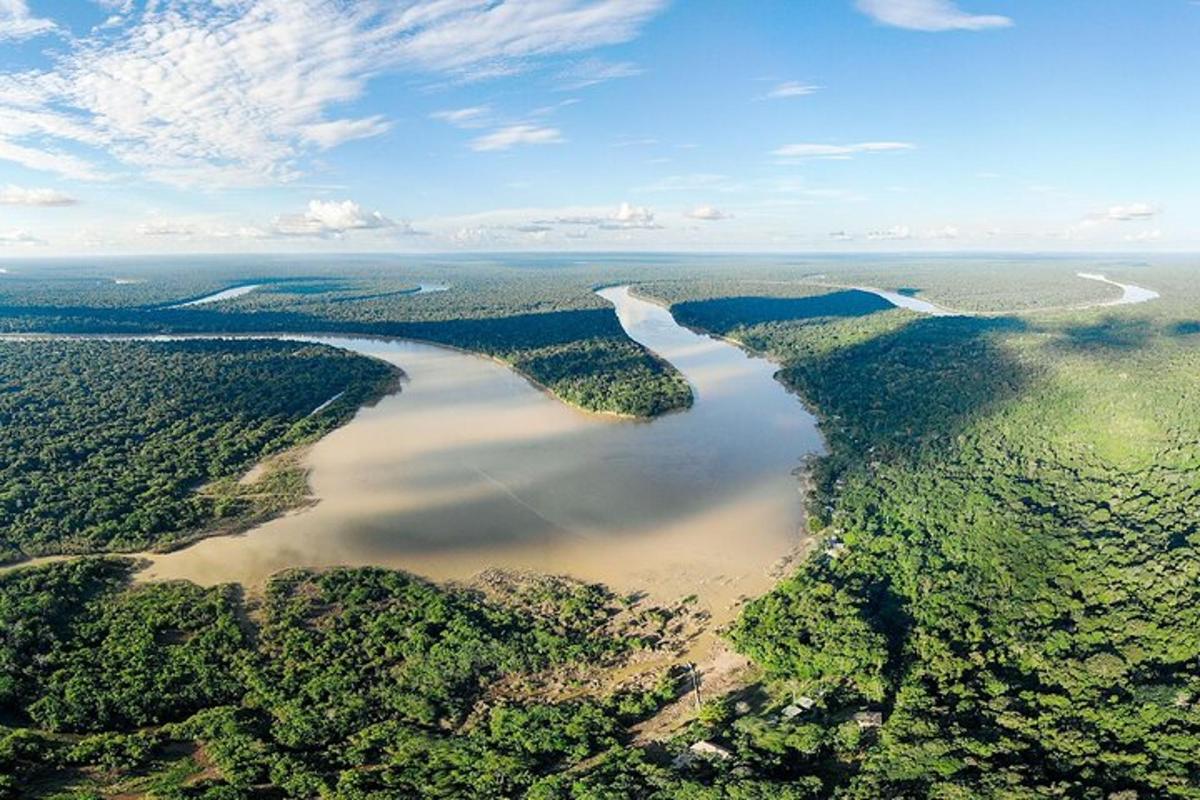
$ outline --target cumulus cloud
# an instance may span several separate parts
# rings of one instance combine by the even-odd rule
[[[795,81],[788,81],[777,85],[766,94],[766,98],[771,99],[778,99],[812,95],[821,88],[811,84]]]
[[[62,207],[76,205],[78,201],[74,197],[53,189],[45,188],[26,188],[13,185],[0,187],[0,205],[52,207]]]
[[[51,20],[38,18],[31,15],[26,0],[0,0],[0,41],[9,40],[22,40],[54,31],[57,27]]]
[[[240,0],[220,3],[151,2],[136,10],[124,2],[107,5],[123,17],[116,31],[101,31],[67,42],[50,69],[0,73],[0,159],[78,179],[100,179],[109,175],[88,153],[101,153],[125,170],[159,181],[182,186],[260,185],[292,180],[304,172],[310,153],[386,131],[389,123],[381,117],[353,118],[338,111],[362,96],[371,78],[389,71],[424,71],[466,78],[525,69],[545,57],[626,41],[665,6],[666,0],[442,0],[426,3],[390,3],[378,0],[347,3],[324,0]],[[29,15],[24,0],[0,0],[0,39],[48,29]]]
[[[731,215],[711,205],[701,205],[685,213],[685,216],[691,219],[706,221],[717,221],[731,219]]]
[[[662,227],[656,223],[654,212],[645,207],[631,205],[627,202],[623,202],[612,217],[600,223],[599,227],[610,230],[627,229],[658,229]]]
[[[1136,203],[1128,205],[1121,205],[1110,207],[1105,215],[1107,219],[1114,221],[1138,221],[1151,219],[1159,214],[1159,209],[1152,205],[1144,203]]]
[[[1125,242],[1141,243],[1159,241],[1162,237],[1162,232],[1158,229],[1143,231],[1133,234],[1129,234],[1124,237]]]
[[[963,10],[952,0],[857,0],[858,9],[882,24],[912,30],[934,32],[961,30],[975,31],[1013,26],[1013,20],[1005,16],[986,14],[974,14]]]
[[[357,203],[350,200],[338,201],[312,200],[304,213],[281,215],[274,220],[273,229],[276,233],[287,236],[339,236],[349,231],[388,228],[396,227],[395,223],[378,211],[367,212]]]
[[[908,142],[867,142],[841,145],[801,143],[785,145],[772,152],[774,156],[787,159],[848,159],[858,154],[903,151],[915,149],[915,145]]]
[[[471,149],[482,152],[507,150],[519,145],[553,144],[565,141],[561,133],[557,128],[523,124],[517,124],[498,129],[472,141],[470,145]]]

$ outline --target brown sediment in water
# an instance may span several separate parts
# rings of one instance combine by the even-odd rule
[[[313,446],[305,461],[317,505],[273,520],[243,535],[203,541],[171,554],[152,554],[142,579],[185,578],[204,584],[235,581],[254,586],[276,571],[296,566],[375,565],[399,568],[437,580],[465,580],[491,567],[561,574],[605,584],[618,592],[645,591],[665,602],[695,593],[717,623],[732,618],[739,600],[770,589],[772,565],[804,543],[802,497],[793,471],[805,455],[823,450],[814,418],[774,379],[775,365],[677,326],[666,311],[618,289],[606,291],[630,334],[682,371],[696,390],[696,404],[688,412],[637,425],[580,413],[532,388],[526,380],[490,360],[420,343],[359,339],[330,341],[401,366],[409,376],[403,394],[386,397]]]

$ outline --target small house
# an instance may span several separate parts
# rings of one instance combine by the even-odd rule
[[[883,716],[882,712],[876,711],[860,711],[854,715],[853,719],[862,730],[880,728],[883,724]]]

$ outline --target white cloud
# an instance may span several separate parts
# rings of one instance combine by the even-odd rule
[[[430,118],[461,128],[481,127],[492,109],[487,106],[474,106],[465,108],[442,110],[431,114]]]
[[[667,0],[508,0],[484,3],[478,0],[440,0],[398,9],[393,12],[393,27],[399,35],[397,43],[401,57],[430,69],[471,74],[507,73],[519,68],[520,60],[557,53],[581,52],[595,47],[628,41],[637,34],[641,26],[666,6]]]
[[[68,178],[79,180],[102,180],[108,177],[101,169],[81,158],[53,150],[23,146],[4,139],[4,128],[3,109],[0,109],[0,161],[11,161],[33,170],[49,172]]]
[[[618,148],[641,147],[647,147],[654,146],[659,144],[659,140],[652,137],[620,137],[614,142],[612,146]]]
[[[1162,239],[1162,232],[1158,228],[1153,230],[1143,231],[1133,234],[1129,234],[1124,237],[1125,242],[1153,242]]]
[[[7,40],[22,40],[54,31],[58,27],[50,20],[33,17],[28,8],[26,0],[0,0],[0,41]]]
[[[657,230],[663,228],[655,220],[655,214],[651,209],[622,202],[614,212],[604,213],[603,209],[597,210],[590,209],[581,213],[560,213],[552,216],[548,215],[533,219],[531,224],[538,226],[560,226],[593,227],[605,230],[630,230],[634,229]]]
[[[21,245],[25,246],[36,245],[43,245],[47,242],[23,230],[0,232],[0,246]]]
[[[139,224],[136,229],[141,236],[161,237],[180,237],[191,236],[196,233],[196,229],[191,224],[176,220],[155,219]]]
[[[59,207],[76,205],[78,201],[74,197],[53,189],[45,188],[27,188],[11,185],[0,187],[0,205]]]
[[[937,240],[954,240],[959,238],[960,234],[960,229],[956,226],[952,225],[948,225],[941,228],[926,231],[924,235],[924,239]]]
[[[378,211],[365,212],[360,205],[350,200],[338,201],[326,201],[314,200],[309,203],[306,211],[300,214],[281,215],[274,220],[273,229],[278,234],[289,236],[339,236],[349,231],[395,227],[395,223]]]
[[[774,156],[787,159],[848,159],[857,154],[903,151],[915,149],[915,144],[899,142],[865,142],[861,143],[840,145],[806,143],[785,145],[772,152]]]
[[[345,119],[309,124],[300,128],[300,134],[303,140],[316,145],[321,149],[330,149],[348,141],[373,137],[390,130],[391,124],[378,114],[371,117],[359,119]]]
[[[787,98],[811,95],[818,91],[821,87],[806,83],[794,81],[789,81],[777,85],[765,95],[767,99],[776,99]]]
[[[518,124],[502,128],[473,140],[470,145],[471,149],[482,152],[507,150],[519,145],[550,144],[565,142],[559,129],[526,124]]]
[[[706,221],[717,221],[731,219],[731,215],[711,205],[701,205],[685,213],[685,216],[691,219]]]
[[[974,14],[964,11],[952,0],[856,0],[859,10],[883,24],[911,30],[934,32],[958,30],[969,30],[974,31],[1009,27],[1013,25],[1013,20],[1002,15]]]
[[[363,95],[371,78],[389,71],[430,71],[464,77],[519,71],[543,58],[626,41],[665,6],[666,0],[441,0],[419,3],[389,3],[379,0],[348,3],[325,0],[225,0],[219,3],[149,2],[136,13],[127,2],[107,2],[106,7],[127,14],[118,29],[69,40],[49,70],[0,73],[0,159],[78,179],[105,178],[99,159],[110,159],[140,175],[180,186],[262,185],[291,180],[304,173],[311,152],[388,130],[384,118],[351,119],[337,111]],[[32,26],[23,0],[0,0],[0,36]]]
[[[504,237],[493,229],[485,226],[465,226],[459,228],[448,237],[451,244],[461,247],[474,248],[492,244],[503,241]]]
[[[633,62],[609,62],[598,59],[588,59],[577,63],[562,71],[559,76],[561,82],[560,89],[566,91],[572,91],[612,80],[633,77],[643,74],[644,70]]]
[[[135,0],[93,0],[105,9],[120,14],[127,14],[131,12],[133,8]]]
[[[898,225],[887,229],[872,231],[866,234],[866,239],[874,241],[901,241],[913,238],[911,230],[908,226]]]
[[[631,205],[627,202],[623,202],[611,218],[600,223],[599,228],[612,230],[621,229],[657,229],[661,227],[654,220],[655,216],[654,212],[645,207]]]
[[[1158,215],[1159,211],[1157,207],[1144,203],[1136,203],[1128,205],[1122,205],[1110,207],[1105,215],[1110,221],[1138,221],[1151,219]]]

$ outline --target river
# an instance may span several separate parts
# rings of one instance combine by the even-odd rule
[[[1161,298],[1157,291],[1130,284],[1121,283],[1110,279],[1102,274],[1080,272],[1076,274],[1080,278],[1109,284],[1120,288],[1123,293],[1121,297],[1115,300],[1099,303],[1098,306],[1113,306],[1144,303]]]
[[[177,309],[193,307],[219,302],[244,296],[259,288],[261,284],[252,284],[233,287],[189,301],[169,306],[170,309]]]
[[[646,422],[621,421],[584,413],[558,402],[503,366],[484,358],[427,344],[337,337],[302,337],[386,360],[406,371],[402,391],[360,411],[352,421],[312,446],[307,459],[317,506],[279,518],[242,535],[211,538],[170,554],[150,555],[144,579],[186,578],[205,585],[233,580],[254,585],[273,572],[294,566],[379,565],[405,569],[435,579],[464,579],[490,567],[543,571],[603,582],[619,590],[645,590],[665,601],[696,593],[719,620],[738,597],[764,592],[772,583],[771,568],[803,543],[802,499],[794,472],[806,455],[824,452],[816,421],[773,377],[775,366],[732,345],[682,328],[664,308],[632,296],[626,286],[602,290],[629,335],[675,365],[693,386],[697,400],[691,409]]]

